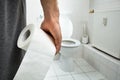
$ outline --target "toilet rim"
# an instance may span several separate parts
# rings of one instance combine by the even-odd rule
[[[80,45],[80,41],[78,40],[73,39],[69,38],[68,39],[64,39],[63,38],[61,46],[64,47],[78,47]],[[63,42],[72,42],[74,44],[64,44]]]

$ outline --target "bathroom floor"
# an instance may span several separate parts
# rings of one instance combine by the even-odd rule
[[[102,74],[97,71],[83,59],[81,58],[82,59],[78,59],[74,60],[75,66],[76,67],[74,72],[65,72],[59,68],[58,64],[57,66],[57,61],[54,61],[49,70],[44,80],[107,80]]]

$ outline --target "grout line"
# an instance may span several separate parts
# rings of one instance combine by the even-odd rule
[[[70,73],[73,79],[74,80],[75,80],[75,79],[71,73]]]
[[[58,80],[59,80],[59,79],[56,72],[54,66],[55,68],[54,64],[53,67],[52,67],[54,72],[57,79]],[[53,61],[53,63],[54,63],[54,62]]]
[[[101,74],[99,71],[98,71],[93,67],[95,70],[96,71],[91,71],[85,72],[83,71],[85,70],[81,69],[80,65],[78,65],[79,67],[83,72],[89,79],[90,80],[91,80],[90,77],[85,73],[95,72],[99,72]],[[91,66],[90,63],[89,65]]]
[[[78,74],[85,74],[88,79],[91,80],[89,77],[86,73],[89,73],[89,72],[96,72],[96,70],[95,71],[88,71],[88,72],[86,72],[81,67],[79,64],[76,63],[76,61],[74,61],[76,65],[82,70],[82,73],[78,73]],[[87,65],[86,65],[87,66]],[[74,78],[74,77],[73,78]],[[74,79],[75,80],[75,79]]]
[[[72,74],[66,74],[64,75],[57,75],[57,77],[69,76]]]
[[[85,74],[89,79],[90,80],[91,80],[89,76],[85,73]]]
[[[97,72],[96,68],[95,71],[91,71],[85,72],[81,67],[81,65],[77,64],[78,63],[74,60],[75,65],[80,69],[81,69],[82,72],[78,73],[74,73],[72,74],[70,71],[69,74],[59,75],[57,75],[57,73],[55,69],[56,65],[54,63],[53,68],[55,75],[55,76],[57,79],[58,80],[59,80],[59,77],[61,76],[65,77],[63,76],[68,76],[68,75],[72,77],[73,80],[75,80],[74,76],[72,75],[80,74],[84,74],[89,80],[91,80],[90,77],[85,73],[96,72]],[[89,65],[90,65],[90,64],[89,63]],[[86,64],[86,66],[87,66],[87,65]]]

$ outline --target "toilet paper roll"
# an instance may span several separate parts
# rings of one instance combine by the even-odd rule
[[[22,30],[18,39],[18,44],[17,42],[18,47],[26,51],[25,55],[19,68],[14,78],[14,80],[43,80],[53,60],[56,50],[56,49],[52,40],[50,36],[48,35],[42,30],[38,27],[32,24],[31,24],[27,26]]]

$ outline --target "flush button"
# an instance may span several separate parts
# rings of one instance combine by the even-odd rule
[[[107,18],[105,17],[103,17],[103,25],[106,26],[107,26]]]

